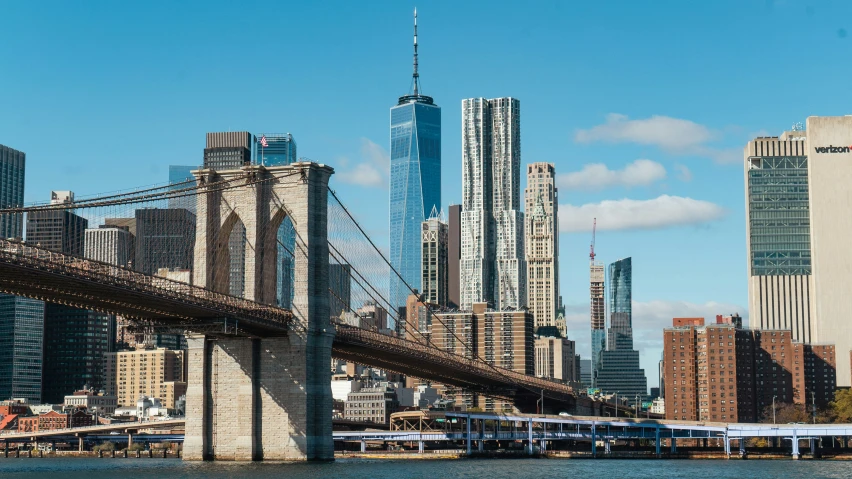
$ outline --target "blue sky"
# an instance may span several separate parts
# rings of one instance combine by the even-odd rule
[[[632,255],[634,266],[634,325],[649,383],[655,386],[662,328],[675,316],[747,313],[742,148],[754,135],[777,134],[810,115],[848,114],[852,3],[841,1],[740,1],[670,2],[418,2],[422,87],[443,109],[443,205],[460,202],[460,105],[462,98],[512,96],[521,99],[522,162],[553,161],[558,171],[562,214],[560,254],[561,291],[569,312],[569,333],[583,355],[588,355],[588,254],[592,216],[598,216],[597,254],[605,262]],[[26,201],[44,201],[52,188],[90,194],[167,181],[168,164],[200,164],[206,131],[292,132],[301,155],[337,168],[334,187],[381,245],[387,243],[387,180],[388,110],[410,86],[412,3],[398,2],[136,2],[0,2],[0,143],[27,152]]]

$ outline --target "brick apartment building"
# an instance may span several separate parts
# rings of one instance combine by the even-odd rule
[[[419,329],[426,328],[426,334],[436,348],[468,358],[479,358],[495,366],[529,375],[535,375],[535,340],[532,314],[525,309],[500,311],[488,309],[486,303],[474,303],[470,311],[437,312],[428,322],[419,319]],[[512,409],[511,403],[465,393],[456,388],[433,384],[443,394],[456,397],[456,404],[471,407],[479,407],[485,411],[503,411]],[[416,387],[417,383],[407,383],[407,387]],[[408,332],[407,337],[415,340],[412,332]],[[417,318],[410,317],[412,327]]]
[[[812,345],[793,342],[790,330],[746,330],[740,328],[741,322],[731,321],[731,317],[719,316],[716,324],[704,325],[702,318],[674,318],[673,327],[664,330],[664,351],[663,366],[667,419],[730,422],[757,422],[767,406],[771,406],[774,397],[777,403],[812,404],[823,406],[832,399],[836,383],[836,359],[833,345]]]

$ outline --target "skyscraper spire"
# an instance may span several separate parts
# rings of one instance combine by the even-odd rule
[[[413,56],[413,95],[415,96],[419,95],[419,85],[418,62],[418,54],[417,47],[418,49],[417,38],[417,12],[415,6],[414,13],[414,28],[413,47],[414,51]]]

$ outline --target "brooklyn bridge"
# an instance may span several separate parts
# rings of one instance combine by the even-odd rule
[[[329,263],[348,264],[351,280],[367,298],[392,310],[374,271],[395,273],[387,259],[328,185],[335,170],[321,163],[299,162],[285,166],[267,167],[255,165],[224,171],[201,169],[193,172],[194,179],[182,183],[93,197],[70,202],[0,209],[0,214],[15,216],[50,211],[98,212],[92,215],[103,217],[124,208],[192,198],[196,213],[191,282],[179,281],[141,272],[133,268],[57,252],[42,245],[13,240],[0,240],[0,292],[94,310],[129,318],[136,327],[175,331],[187,334],[189,368],[184,455],[185,459],[270,460],[333,459],[331,373],[329,365],[333,357],[459,388],[466,391],[511,402],[520,412],[561,412],[589,416],[602,415],[613,407],[578,394],[565,384],[504,369],[483,360],[474,349],[463,355],[446,352],[435,346],[427,334],[395,317],[400,334],[394,336],[348,324],[330,311]],[[238,224],[245,234],[241,295],[234,295],[228,284],[232,277],[229,239]],[[292,258],[292,301],[283,309],[277,300],[282,250]],[[285,221],[292,225],[294,243],[283,246],[277,232]],[[439,315],[431,314],[431,322],[442,322]]]

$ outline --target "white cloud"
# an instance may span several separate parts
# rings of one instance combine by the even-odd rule
[[[681,181],[688,182],[692,180],[692,174],[690,170],[684,165],[677,164],[674,168],[679,172],[678,177]]]
[[[558,187],[573,190],[581,189],[586,190],[595,190],[615,186],[647,186],[666,177],[666,170],[661,164],[647,159],[638,159],[619,170],[611,170],[603,163],[586,164],[581,171],[557,175],[556,179]]]
[[[725,210],[718,205],[707,201],[677,196],[662,195],[654,199],[644,200],[623,199],[619,200],[609,200],[577,206],[566,204],[559,205],[559,213],[560,231],[565,232],[575,232],[590,231],[594,218],[597,218],[597,229],[605,230],[661,229],[674,226],[702,224],[719,219],[725,215]]]
[[[605,123],[588,129],[576,130],[575,141],[582,143],[602,142],[611,143],[633,143],[656,146],[670,153],[684,155],[708,157],[719,163],[732,163],[742,159],[741,151],[734,149],[720,149],[707,145],[720,137],[721,133],[689,120],[657,115],[644,119],[629,119],[626,115],[615,113],[607,115]]]
[[[390,163],[389,154],[384,148],[372,141],[366,138],[361,138],[361,157],[371,162],[381,169],[382,167],[385,171],[389,171]]]
[[[607,116],[606,123],[587,130],[578,130],[575,137],[578,142],[585,143],[601,141],[615,143],[627,142],[658,146],[664,149],[672,151],[682,150],[703,144],[711,140],[714,135],[707,127],[688,120],[656,115],[647,119],[631,120],[625,115],[613,113]]]
[[[366,138],[361,138],[360,155],[360,161],[355,164],[351,168],[347,168],[350,162],[347,157],[341,157],[345,160],[340,162],[342,167],[337,176],[341,182],[366,187],[386,187],[389,174],[389,167],[390,163],[389,156],[386,150],[379,145]]]
[[[345,172],[340,178],[342,182],[367,187],[384,186],[385,182],[385,177],[373,165],[366,163],[362,163],[355,165],[354,169]]]

